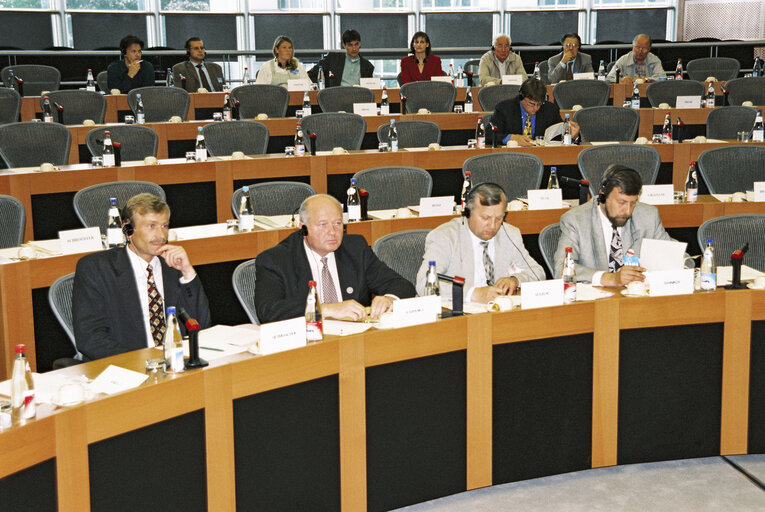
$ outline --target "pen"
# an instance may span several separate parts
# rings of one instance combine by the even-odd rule
[[[209,350],[214,351],[220,352],[224,352],[224,350],[222,349],[217,348],[200,346],[201,349]]]

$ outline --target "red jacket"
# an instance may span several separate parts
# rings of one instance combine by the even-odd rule
[[[411,55],[401,59],[401,83],[404,84],[409,82],[430,80],[432,76],[443,76],[444,74],[441,65],[441,61],[439,57],[434,55],[430,55],[426,57],[422,74],[420,72],[415,57]]]

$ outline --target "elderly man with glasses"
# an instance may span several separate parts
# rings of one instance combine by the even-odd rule
[[[573,80],[575,73],[593,72],[592,60],[590,55],[578,52],[581,46],[581,40],[578,34],[574,33],[567,33],[562,37],[561,41],[563,48],[562,52],[549,58],[548,61],[548,77],[551,84],[557,83],[563,80]]]
[[[639,34],[634,38],[632,51],[624,55],[618,59],[609,73],[608,80],[615,83],[617,70],[618,68],[622,77],[634,80],[639,78],[645,81],[656,81],[662,78],[666,78],[666,74],[658,57],[650,52],[652,43],[650,36],[643,34]]]
[[[480,85],[483,86],[501,84],[503,75],[521,75],[524,81],[527,77],[521,57],[511,51],[511,38],[505,34],[500,34],[495,37],[490,50],[485,53],[480,59],[479,68]]]

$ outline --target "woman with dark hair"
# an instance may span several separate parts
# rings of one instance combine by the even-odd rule
[[[294,56],[294,51],[293,44],[290,38],[284,35],[280,35],[276,39],[273,46],[274,59],[267,62],[260,68],[256,80],[256,84],[275,85],[281,86],[287,89],[287,83],[289,79],[310,79],[304,67]]]
[[[136,88],[155,85],[154,70],[153,65],[149,62],[142,59],[142,50],[144,46],[144,42],[136,36],[130,35],[126,35],[120,42],[120,48],[122,59],[111,63],[107,68],[108,89],[118,89],[122,94],[126,94],[131,90]]]
[[[401,60],[401,83],[404,84],[409,82],[430,80],[434,76],[443,76],[444,73],[441,67],[441,61],[439,57],[431,54],[431,47],[430,40],[425,32],[419,31],[414,34],[410,44],[410,50],[411,54]]]

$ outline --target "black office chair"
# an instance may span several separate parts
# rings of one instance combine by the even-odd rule
[[[0,155],[9,168],[20,167],[36,167],[44,163],[50,163],[56,165],[68,165],[71,136],[69,130],[63,125],[56,123],[24,122],[7,124],[0,126]]]
[[[232,277],[232,283],[235,294],[251,322],[256,325],[260,324],[257,314],[254,302],[256,278],[256,274],[255,257],[238,265],[234,270]]]
[[[63,90],[61,91],[54,91],[47,94],[52,104],[57,103],[63,108],[63,114],[62,116],[64,125],[79,125],[88,119],[93,121],[97,124],[103,124],[106,110],[106,101],[103,95],[96,92],[83,90]],[[41,108],[44,100],[40,98]]]
[[[22,243],[25,229],[25,210],[21,202],[14,197],[5,195],[0,195],[0,227],[0,248],[17,247]]]

